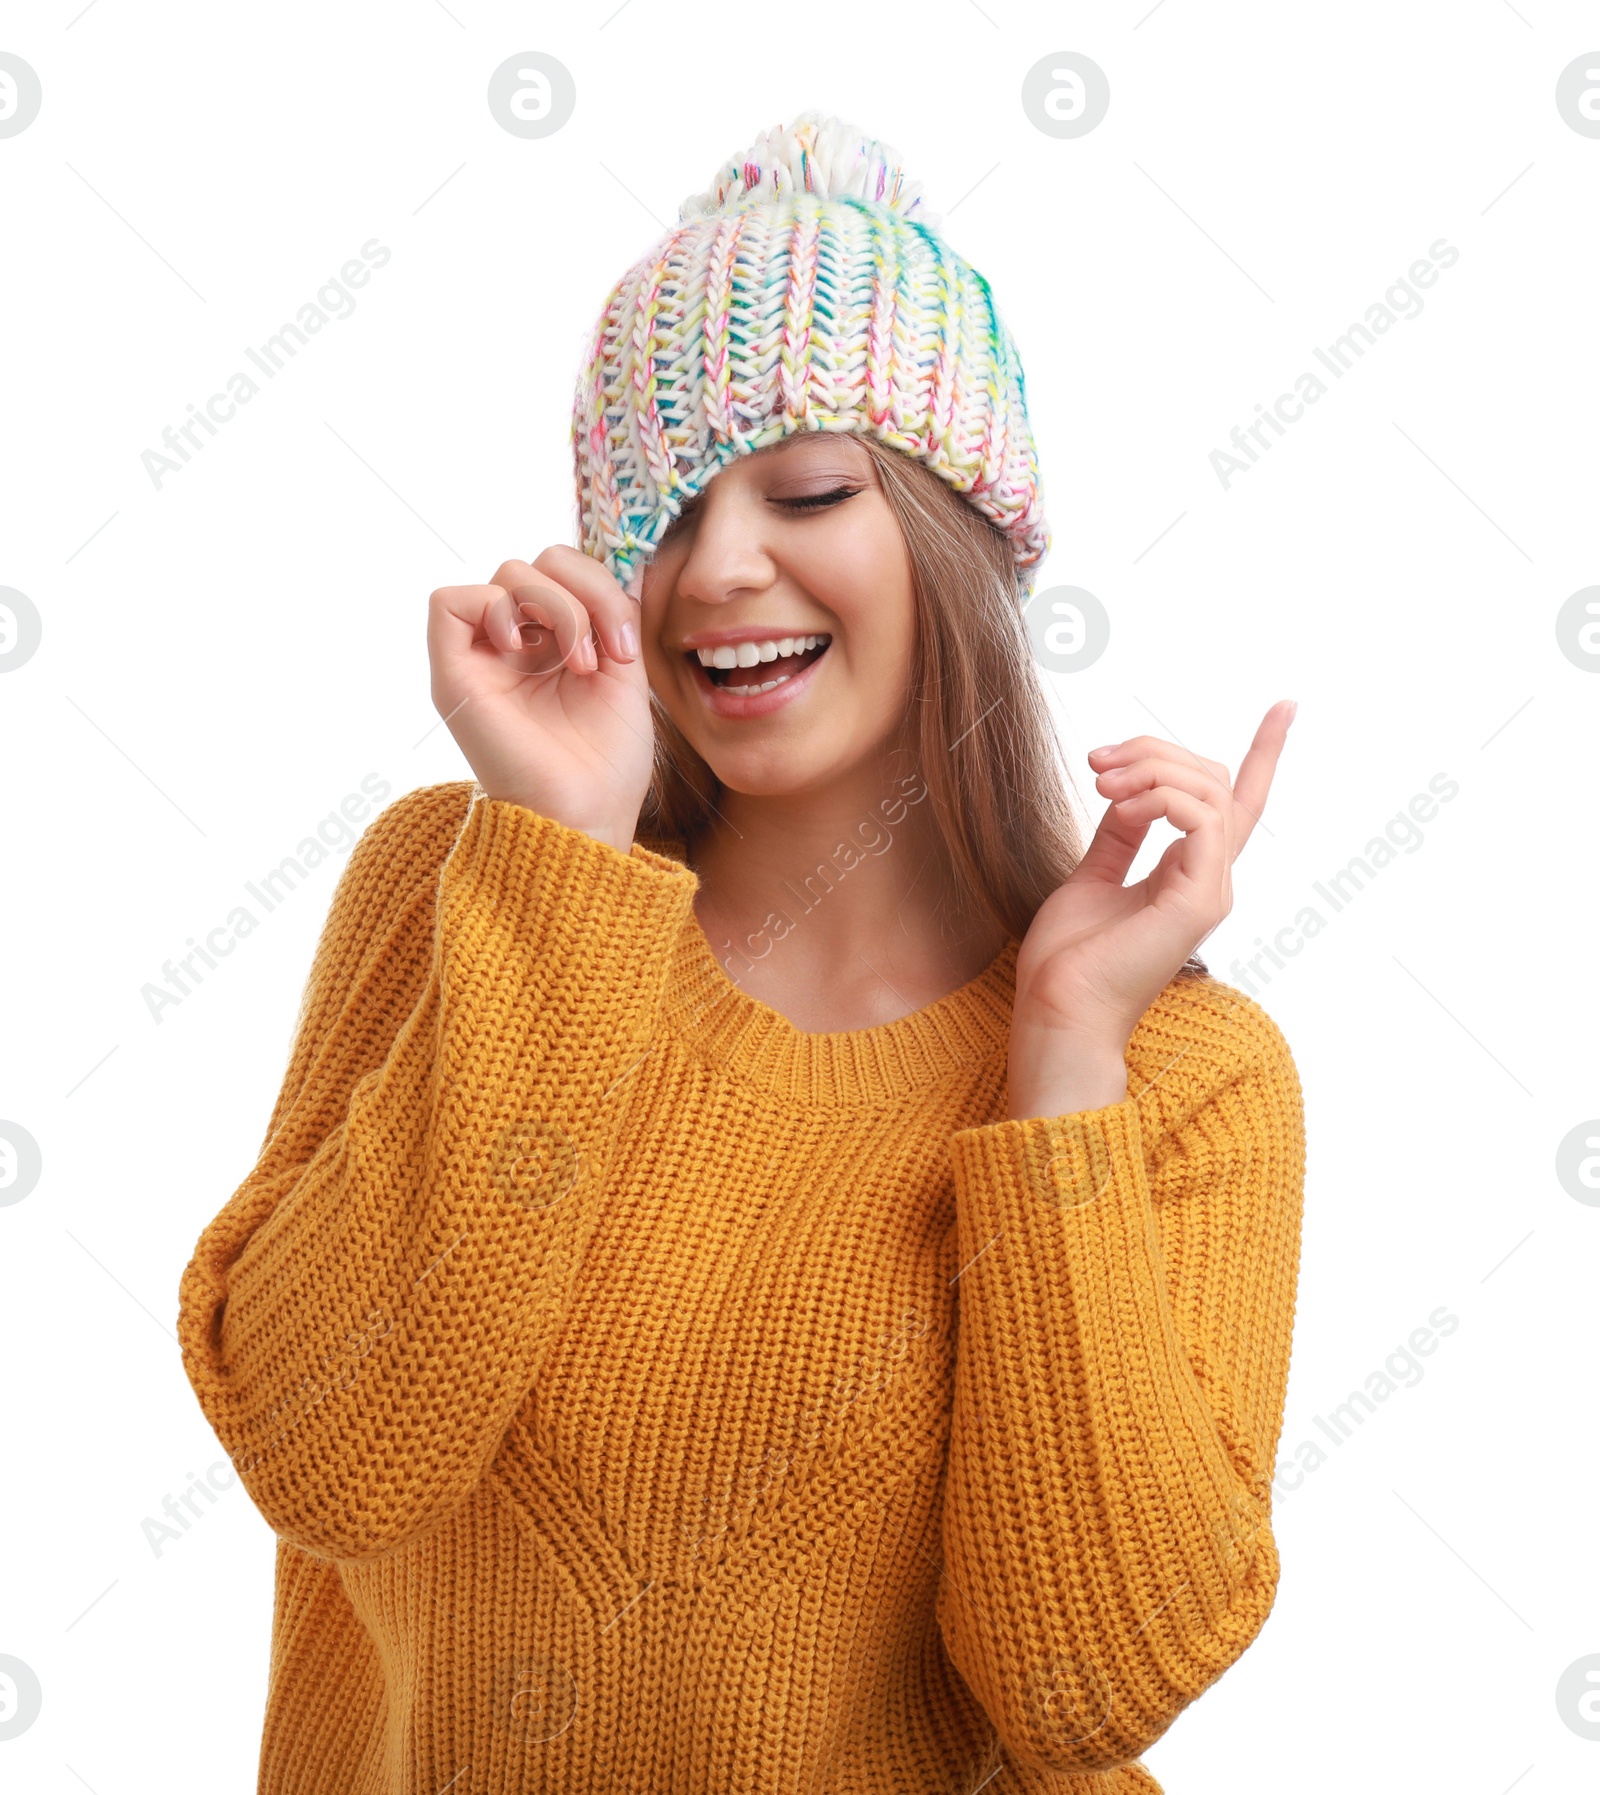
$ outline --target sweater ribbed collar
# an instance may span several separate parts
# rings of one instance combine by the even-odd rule
[[[721,962],[692,909],[677,943],[664,1002],[664,1021],[704,1063],[718,1067],[737,1082],[760,1089],[784,1107],[863,1112],[901,1107],[919,1092],[959,1070],[972,1068],[1008,1047],[1018,941],[1011,936],[987,968],[965,984],[932,1003],[883,1025],[845,1032],[815,1033],[800,1030],[786,1017],[742,988]],[[686,865],[682,842],[640,836],[640,845]]]

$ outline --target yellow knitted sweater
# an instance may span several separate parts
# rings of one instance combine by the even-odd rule
[[[180,1288],[180,1342],[197,1399],[280,1542],[259,1788],[266,1795],[968,1795],[1160,1795],[1137,1756],[1249,1647],[1273,1604],[1279,1565],[1268,1517],[1298,1274],[1304,1148],[1300,1085],[1282,1035],[1247,996],[1206,976],[1174,979],[1132,1035],[1126,1100],[1069,1116],[1003,1119],[1015,939],[979,977],[922,1010],[866,1031],[808,1035],[736,986],[692,911],[698,879],[674,844],[636,842],[628,853],[459,781],[412,792],[371,823],[344,870],[309,978],[290,1060],[258,1164],[201,1236]]]

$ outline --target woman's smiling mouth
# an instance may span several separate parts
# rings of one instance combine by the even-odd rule
[[[811,682],[813,670],[824,657],[832,639],[827,632],[756,637],[688,648],[684,651],[695,687],[710,710],[721,716],[745,718],[768,714],[800,694]]]

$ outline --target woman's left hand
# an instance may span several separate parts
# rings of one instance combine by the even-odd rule
[[[1098,789],[1112,800],[1079,866],[1039,909],[1018,950],[1009,1058],[1010,1116],[1062,1115],[1120,1100],[1127,1093],[1123,1049],[1146,1009],[1232,907],[1231,867],[1262,812],[1296,705],[1282,700],[1267,712],[1231,784],[1227,766],[1155,737],[1141,736],[1091,753]],[[1122,882],[1153,822],[1160,816],[1181,831],[1145,879],[1126,887]]]

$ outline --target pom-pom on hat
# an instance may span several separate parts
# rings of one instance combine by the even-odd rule
[[[896,150],[831,115],[810,111],[765,133],[680,206],[679,224],[633,264],[610,291],[578,380],[571,430],[582,547],[637,593],[637,576],[683,504],[730,461],[804,429],[844,430],[868,435],[925,463],[1009,537],[1023,600],[1049,544],[1020,359],[984,277],[950,248]]]

